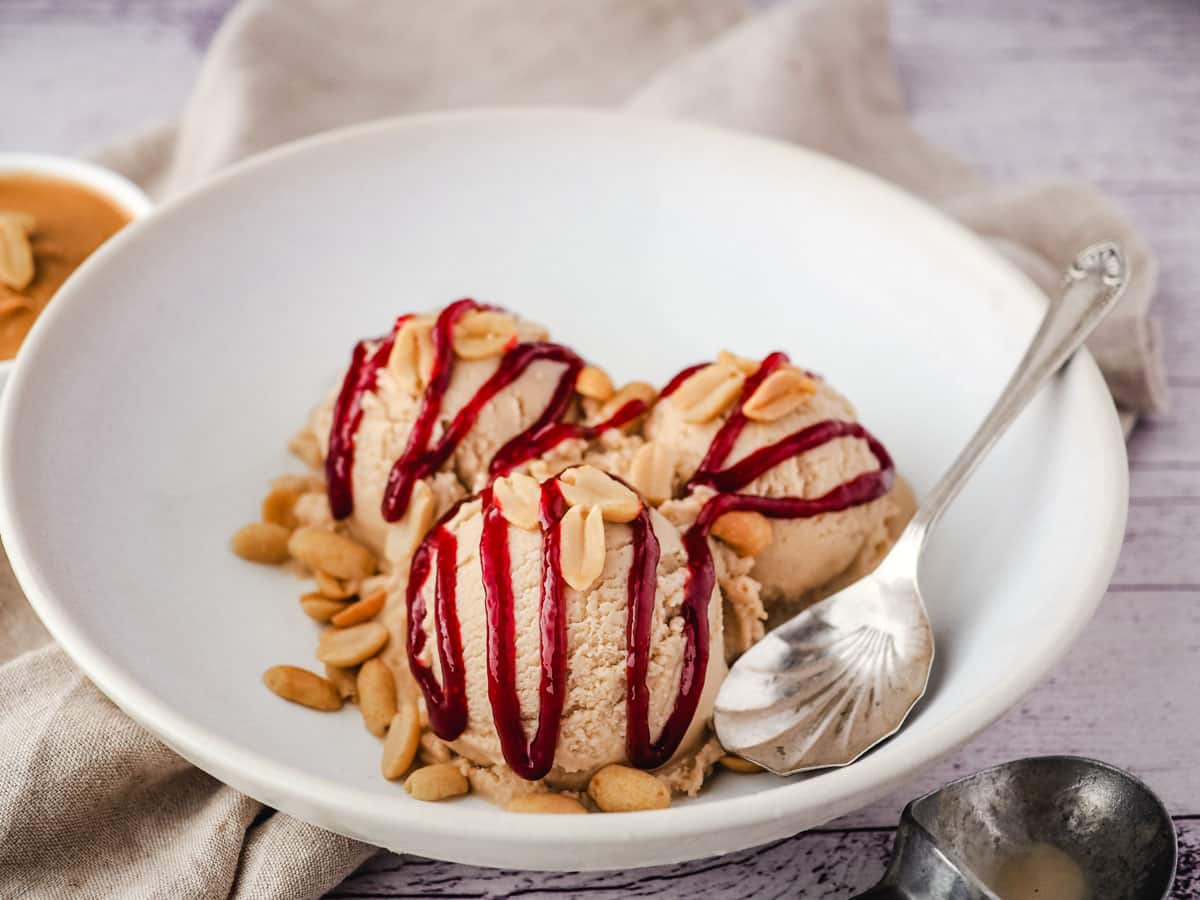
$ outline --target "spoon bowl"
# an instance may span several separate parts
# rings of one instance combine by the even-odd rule
[[[876,572],[838,593],[838,602],[817,604],[766,635],[730,672],[721,689],[717,727],[722,746],[780,775],[850,763],[897,729],[926,690],[934,652],[933,634],[915,578],[906,577],[906,557],[915,547],[899,544]]]

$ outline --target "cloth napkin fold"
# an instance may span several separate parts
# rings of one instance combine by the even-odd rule
[[[442,108],[500,104],[623,105],[635,110],[707,120],[807,145],[882,175],[941,207],[999,247],[1049,293],[1079,248],[1101,238],[1121,240],[1137,273],[1121,309],[1091,345],[1126,421],[1164,408],[1165,396],[1155,328],[1146,316],[1155,285],[1156,262],[1144,242],[1113,204],[1087,185],[1059,183],[1016,189],[988,185],[957,160],[925,142],[909,125],[889,48],[887,0],[795,0],[770,6],[736,0],[595,0],[581,4],[551,0],[458,0],[454,3],[398,4],[382,0],[248,0],[232,12],[213,42],[192,97],[177,124],[147,132],[97,155],[165,199],[226,165],[286,140],[370,118]],[[6,565],[0,567],[0,862],[0,897],[170,897],[302,898],[320,896],[366,859],[374,849],[271,811],[192,767],[122,714],[88,682],[36,623]]]

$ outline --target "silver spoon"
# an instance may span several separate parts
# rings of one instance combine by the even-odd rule
[[[985,421],[927,498],[876,572],[818,603],[772,631],[738,660],[719,689],[714,716],[716,733],[724,748],[781,775],[849,764],[899,729],[926,689],[934,653],[933,635],[918,585],[918,563],[929,533],[985,455],[1047,380],[1059,370],[1119,300],[1130,272],[1118,245],[1105,242],[1088,247],[1073,261],[1060,297],[1052,301],[1022,361]]]
[[[1176,833],[1170,815],[1150,789],[1129,774],[1097,761],[1065,755],[1016,760],[966,777],[911,802],[904,811],[895,840],[892,860],[881,882],[854,900],[990,900],[1031,897],[1059,900],[1111,897],[1126,900],[1163,900],[1171,890],[1177,855]]]

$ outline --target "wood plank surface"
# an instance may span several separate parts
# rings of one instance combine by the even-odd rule
[[[1158,252],[1162,268],[1156,311],[1162,320],[1174,406],[1170,413],[1141,427],[1131,440],[1132,496],[1126,540],[1111,591],[1076,647],[1048,679],[991,728],[925,772],[906,789],[821,830],[727,857],[629,873],[545,874],[486,870],[382,853],[329,896],[341,898],[586,896],[590,897],[843,898],[871,884],[884,868],[897,815],[907,799],[965,772],[1022,755],[1063,752],[1093,755],[1130,769],[1152,784],[1177,818],[1182,854],[1175,898],[1200,896],[1200,768],[1195,765],[1200,670],[1200,273],[1200,5],[1188,0],[1010,0],[895,0],[893,40],[916,124],[929,138],[971,160],[988,176],[1011,183],[1077,177],[1097,184],[1126,206]],[[204,50],[231,0],[4,0],[0,5],[0,86],[5,104],[0,145],[78,153],[149,121],[169,118],[185,99]]]
[[[327,897],[342,900],[417,898],[529,898],[583,897],[592,900],[657,897],[701,897],[728,900],[840,900],[872,886],[881,875],[892,844],[891,829],[817,830],[766,846],[706,861],[619,873],[537,873],[456,866],[450,878],[447,866],[427,860],[381,853]],[[1180,864],[1171,900],[1191,900],[1200,895],[1200,821],[1176,820],[1180,835]]]

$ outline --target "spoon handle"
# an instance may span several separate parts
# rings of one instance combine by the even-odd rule
[[[1059,297],[1051,301],[1039,328],[1019,365],[989,414],[961,453],[930,493],[913,518],[900,541],[913,551],[918,551],[929,533],[983,458],[1047,380],[1056,373],[1089,336],[1119,300],[1129,279],[1130,269],[1119,247],[1110,241],[1089,246],[1077,256],[1065,276],[1064,287]]]

